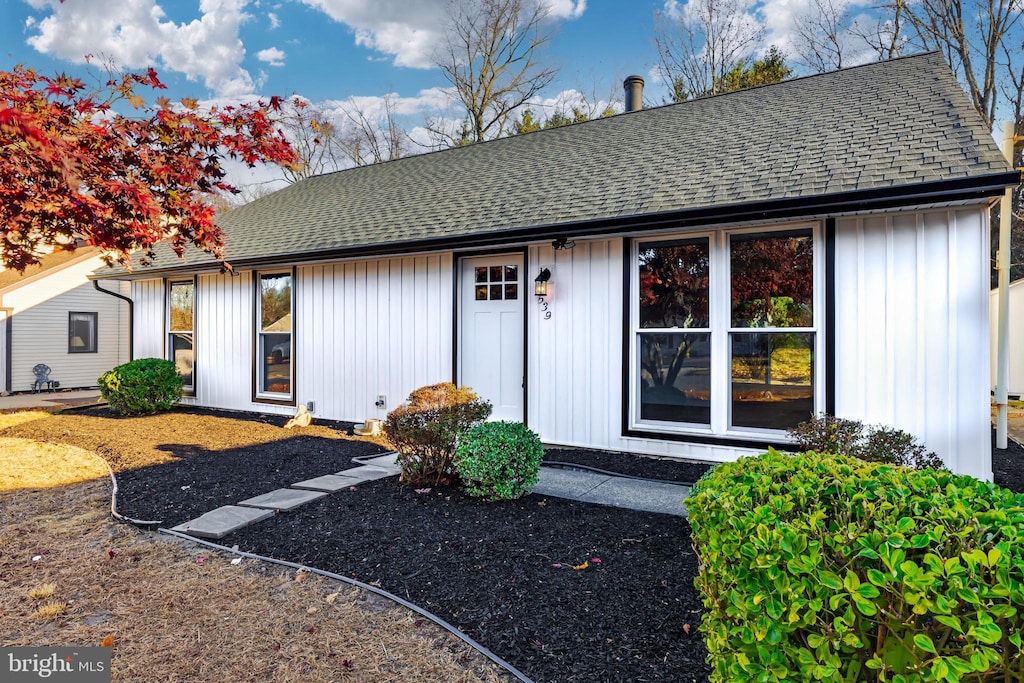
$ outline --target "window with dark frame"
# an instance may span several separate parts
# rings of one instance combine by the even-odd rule
[[[168,285],[168,319],[167,323],[168,337],[167,351],[169,360],[173,362],[183,381],[183,389],[187,392],[195,392],[195,373],[194,326],[195,282],[190,280],[170,281]]]
[[[260,273],[258,277],[257,304],[257,396],[271,399],[288,400],[292,397],[293,380],[292,273]]]
[[[98,353],[97,333],[98,323],[98,312],[69,312],[68,341],[68,353]]]
[[[632,326],[630,427],[637,430],[724,435],[765,430],[780,431],[796,425],[821,409],[815,362],[821,340],[814,304],[817,270],[814,266],[815,232],[811,227],[794,230],[760,231],[739,230],[633,241],[630,316]]]

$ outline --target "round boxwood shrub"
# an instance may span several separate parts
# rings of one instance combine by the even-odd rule
[[[469,494],[493,500],[518,498],[526,494],[537,481],[543,450],[539,437],[522,423],[498,421],[479,424],[470,429],[459,443],[455,460],[456,469],[463,483],[464,490]]]
[[[945,471],[920,470],[813,452],[794,455],[773,452],[720,465],[699,482],[686,502],[699,562],[697,582],[707,609],[701,625],[713,670],[711,682],[738,681],[890,681],[904,683],[951,681],[1024,681],[1024,497],[987,482]]]
[[[142,358],[116,367],[100,376],[98,380],[101,395],[115,412],[127,415],[149,413],[169,409],[181,400],[183,389],[183,380],[177,372],[175,364],[168,360],[153,358]]]

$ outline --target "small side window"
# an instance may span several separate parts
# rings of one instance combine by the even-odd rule
[[[97,338],[98,312],[69,312],[68,341],[68,353],[97,353]]]

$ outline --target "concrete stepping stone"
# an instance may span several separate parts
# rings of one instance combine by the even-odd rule
[[[288,511],[296,507],[327,495],[327,493],[320,491],[303,490],[288,488],[282,488],[248,499],[239,502],[238,505],[275,511]]]
[[[400,472],[401,468],[398,462],[398,453],[386,453],[386,454],[371,458],[361,459],[362,464],[381,468],[389,471]]]
[[[366,480],[360,478],[330,474],[292,484],[290,488],[297,489],[304,489],[333,493],[362,483]]]
[[[579,499],[611,478],[607,475],[577,470],[568,471],[559,468],[541,467],[538,476],[538,481],[532,488],[533,493],[573,499]]]
[[[238,529],[265,519],[273,515],[274,511],[247,507],[242,507],[230,505],[221,507],[206,513],[195,519],[183,523],[172,528],[172,530],[200,538],[219,539]]]
[[[337,475],[359,480],[363,482],[375,480],[396,475],[399,471],[397,467],[393,471],[376,466],[365,465],[341,471],[336,473]]]
[[[636,510],[682,516],[688,516],[684,501],[691,491],[689,487],[663,482],[644,481],[627,478],[613,477],[580,497],[582,501]]]

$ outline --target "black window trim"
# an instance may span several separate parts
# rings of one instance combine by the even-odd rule
[[[252,328],[252,355],[251,364],[252,372],[251,399],[253,403],[287,406],[297,406],[296,369],[297,365],[296,324],[297,271],[296,266],[288,268],[270,268],[252,271],[252,289],[253,293],[252,308],[253,319]],[[291,341],[290,394],[265,392],[259,390],[261,366],[262,361],[259,351],[259,339],[261,331],[261,278],[265,275],[279,275],[288,274],[291,279]]]
[[[822,405],[826,413],[833,414],[835,410],[835,380],[836,364],[834,331],[835,325],[835,241],[836,221],[834,217],[818,217],[778,224],[724,225],[709,225],[701,227],[680,227],[676,230],[654,233],[633,234],[622,237],[623,273],[621,431],[621,437],[757,449],[772,447],[783,449],[791,447],[792,443],[782,430],[761,430],[748,428],[724,433],[676,428],[664,431],[649,428],[645,425],[634,426],[631,422],[635,387],[633,380],[632,347],[634,343],[634,332],[632,324],[632,308],[633,270],[636,264],[635,246],[642,241],[677,238],[691,234],[695,235],[711,234],[718,240],[718,234],[786,232],[810,226],[816,239],[815,250],[823,253],[821,305],[824,309],[816,323],[816,334],[822,340],[815,345],[822,351],[823,358],[816,362],[824,365],[820,376],[824,385],[820,389],[820,399],[816,399],[816,405]]]
[[[183,396],[190,397],[197,397],[197,377],[196,368],[197,350],[196,313],[199,296],[198,277],[193,275],[174,278],[165,278],[164,283],[164,295],[165,299],[164,314],[164,336],[163,340],[164,358],[174,362],[170,356],[173,350],[173,344],[170,344],[170,335],[175,331],[171,329],[171,290],[174,284],[191,284],[193,288],[192,317],[192,343],[193,359],[192,384],[183,387]]]

